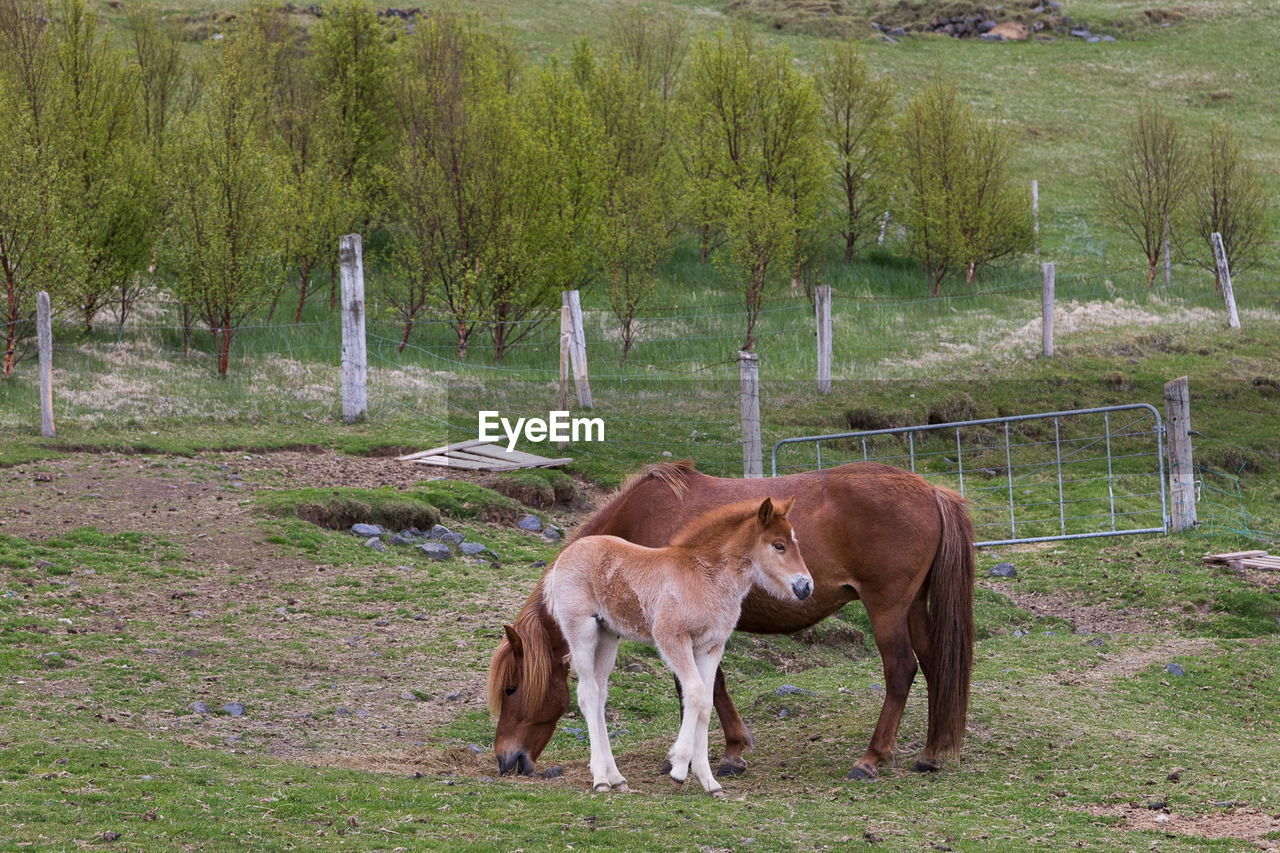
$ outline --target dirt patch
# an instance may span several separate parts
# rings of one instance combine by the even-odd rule
[[[1083,810],[1097,816],[1121,818],[1123,828],[1134,831],[1156,831],[1174,835],[1193,836],[1210,839],[1239,839],[1251,842],[1260,849],[1271,851],[1280,850],[1280,843],[1266,835],[1280,832],[1280,815],[1267,813],[1255,807],[1247,806],[1232,807],[1221,813],[1194,815],[1184,815],[1170,812],[1166,809],[1154,810],[1131,804],[1118,805],[1096,805]]]
[[[1165,616],[1144,609],[1130,608],[1117,609],[1106,604],[1089,604],[1069,595],[1018,591],[1012,584],[978,579],[978,586],[1006,596],[1020,608],[1039,616],[1051,616],[1068,622],[1075,631],[1082,633],[1131,634],[1142,633],[1154,633],[1168,629],[1175,622]]]

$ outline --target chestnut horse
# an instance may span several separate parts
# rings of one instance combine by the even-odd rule
[[[568,545],[541,579],[543,601],[569,645],[571,665],[577,674],[579,704],[590,737],[593,791],[628,790],[614,759],[604,716],[609,680],[621,638],[652,643],[683,686],[683,714],[679,734],[668,755],[672,780],[682,784],[692,772],[708,793],[723,797],[723,789],[712,774],[708,758],[707,736],[715,674],[741,611],[742,600],[753,586],[784,600],[802,600],[810,596],[814,585],[802,558],[796,535],[786,516],[792,501],[776,504],[769,498],[741,501],[702,513],[676,533],[668,547],[649,548],[612,536],[581,536]],[[499,713],[506,686],[500,678],[491,685],[491,704]],[[541,703],[534,684],[521,683],[525,703]],[[529,660],[530,668],[545,671],[551,662]],[[519,635],[505,625],[516,644]],[[524,655],[537,653],[532,646]]]
[[[696,471],[689,462],[653,464],[634,477],[609,503],[579,528],[574,537],[609,534],[649,547],[665,545],[687,519],[731,501],[795,495],[791,521],[805,547],[805,561],[816,584],[813,595],[803,602],[783,602],[755,588],[745,598],[737,629],[757,633],[791,633],[815,624],[856,598],[864,603],[882,660],[886,688],[884,702],[868,748],[848,773],[849,778],[872,779],[893,751],[903,710],[919,663],[928,687],[928,725],[925,747],[913,767],[919,771],[939,770],[943,756],[959,755],[966,724],[974,632],[972,610],[974,574],[973,529],[960,495],[903,470],[869,461],[775,478],[742,480],[712,477]],[[530,773],[568,705],[568,647],[536,588],[492,659],[489,688],[500,708],[495,744],[499,772]],[[726,748],[719,771],[722,775],[743,772],[751,736],[726,691],[722,671],[717,669],[713,702],[725,734]],[[540,702],[523,702],[521,684],[535,682]],[[529,667],[533,659],[553,662],[546,672]]]

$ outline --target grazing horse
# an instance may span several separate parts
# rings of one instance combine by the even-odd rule
[[[925,747],[913,767],[919,771],[939,770],[943,756],[960,754],[966,724],[974,632],[972,612],[974,573],[973,530],[961,496],[902,469],[866,462],[769,479],[726,479],[701,474],[688,461],[650,466],[631,479],[613,499],[579,528],[574,537],[608,534],[647,546],[664,546],[687,519],[731,501],[795,495],[789,518],[805,547],[805,560],[815,584],[814,594],[803,602],[785,602],[753,589],[743,603],[737,629],[757,633],[789,633],[814,625],[856,598],[864,603],[882,660],[887,691],[869,747],[848,772],[848,778],[876,779],[879,765],[892,755],[902,714],[919,663],[928,687],[928,725]],[[490,673],[490,704],[499,710],[495,748],[500,773],[530,773],[568,705],[568,646],[536,588],[493,656]],[[726,750],[718,771],[723,775],[743,772],[751,736],[726,691],[722,672],[717,669],[713,702],[725,733]]]
[[[615,764],[604,717],[609,680],[620,639],[652,643],[682,685],[683,715],[679,735],[668,755],[671,778],[682,784],[691,771],[709,794],[723,796],[723,789],[712,774],[708,758],[707,735],[714,681],[727,641],[739,619],[743,597],[755,586],[782,600],[803,600],[811,595],[814,585],[802,558],[794,530],[786,518],[791,500],[776,505],[769,498],[736,502],[702,514],[679,530],[665,548],[649,548],[612,536],[580,537],[566,547],[541,580],[542,599],[569,646],[571,666],[577,672],[579,705],[589,732],[593,791],[626,790],[626,782]]]

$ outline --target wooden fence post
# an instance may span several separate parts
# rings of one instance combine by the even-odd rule
[[[1055,264],[1051,262],[1042,263],[1043,291],[1042,296],[1042,352],[1045,357],[1054,357],[1054,319],[1055,297]]]
[[[593,407],[593,398],[589,383],[584,327],[579,290],[562,292],[562,308],[569,308],[571,341],[570,360],[573,373],[577,399],[580,406],[589,409]]]
[[[1184,376],[1164,384],[1164,396],[1166,420],[1167,455],[1169,467],[1170,515],[1170,528],[1173,533],[1196,525],[1195,480],[1192,453],[1188,378]]]
[[[1167,289],[1172,283],[1172,271],[1170,229],[1170,221],[1167,215],[1164,222],[1163,240],[1164,274],[1164,283]]]
[[[54,437],[56,433],[53,416],[52,377],[52,331],[50,299],[47,292],[42,291],[37,294],[37,317],[39,390],[41,415],[41,436],[46,437]]]
[[[344,422],[353,422],[367,415],[367,348],[365,330],[365,305],[362,260],[362,242],[360,234],[349,234],[340,238],[340,267],[342,330],[341,396]]]
[[[1033,226],[1033,242],[1035,254],[1040,254],[1040,226],[1038,212],[1038,202],[1039,198],[1038,189],[1038,180],[1031,180]]]
[[[745,478],[762,478],[763,473],[759,388],[758,357],[755,353],[739,351],[738,357],[740,380],[740,407],[742,430],[743,469]]]
[[[1222,288],[1223,295],[1227,305],[1229,326],[1235,329],[1241,328],[1224,246],[1220,232],[1213,232],[1211,237],[1218,273]]]
[[[831,393],[831,378],[833,347],[832,338],[831,285],[818,285],[815,290],[815,301],[817,332],[817,386],[819,393],[826,394]]]
[[[569,411],[569,384],[571,353],[573,346],[573,338],[571,328],[571,313],[568,304],[562,304],[560,315],[559,357],[559,381],[557,401],[559,411]],[[557,442],[557,449],[563,449],[567,446],[567,442]]]

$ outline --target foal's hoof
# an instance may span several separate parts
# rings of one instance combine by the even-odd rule
[[[921,773],[931,773],[940,771],[942,768],[942,763],[937,759],[922,755],[916,761],[913,766],[913,771]]]
[[[598,783],[593,788],[593,792],[600,793],[604,793],[608,792],[612,790],[612,786],[607,783]]]
[[[682,789],[685,780],[677,779],[673,776],[668,775],[668,778],[674,788],[678,789]]]
[[[872,781],[878,779],[878,771],[860,764],[855,764],[846,777],[846,779]]]
[[[745,760],[740,757],[725,757],[716,770],[716,775],[720,777],[725,777],[743,774],[747,768],[747,764]]]
[[[708,795],[715,798],[724,798],[726,795],[724,788],[717,788],[712,790],[707,791]]]

